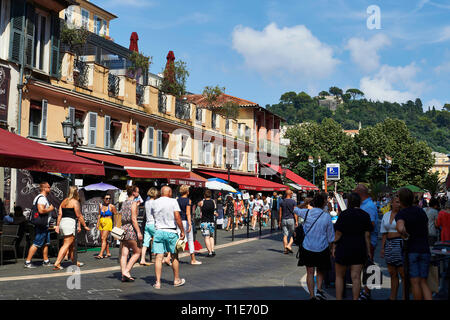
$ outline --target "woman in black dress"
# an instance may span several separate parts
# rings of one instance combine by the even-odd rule
[[[361,273],[363,266],[366,262],[368,257],[370,257],[370,233],[373,228],[369,215],[364,211],[360,209],[361,199],[358,194],[353,193],[348,196],[348,209],[341,213],[335,225],[335,240],[333,244],[332,254],[335,259],[336,278],[335,282],[336,290],[336,300],[342,300],[344,285],[344,279],[347,268],[350,266],[352,283],[353,300],[358,300],[361,284]]]

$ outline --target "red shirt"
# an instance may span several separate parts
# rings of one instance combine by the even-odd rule
[[[441,234],[441,241],[450,241],[450,213],[443,210],[439,212],[437,220],[437,225],[438,227],[442,227]]]

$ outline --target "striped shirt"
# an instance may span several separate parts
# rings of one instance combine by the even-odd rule
[[[335,238],[335,234],[331,218],[329,214],[325,212],[321,215],[323,210],[319,208],[314,208],[309,210],[308,217],[304,224],[304,230],[306,234],[305,238],[303,242],[303,246],[306,250],[314,252],[320,252],[324,251]],[[304,219],[308,210],[309,209],[299,209],[297,206],[294,210],[295,214]],[[311,228],[313,224],[315,225]],[[317,222],[315,222],[317,218]],[[318,220],[319,215],[320,217]]]

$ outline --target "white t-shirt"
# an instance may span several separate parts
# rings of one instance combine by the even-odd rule
[[[169,232],[177,233],[177,226],[175,220],[174,212],[176,211],[180,212],[181,210],[178,203],[176,199],[171,198],[167,197],[161,197],[151,202],[151,214],[153,214],[155,221],[155,226],[156,230],[161,230]]]
[[[264,204],[262,200],[257,200],[254,202],[254,206],[253,210],[259,212],[263,206]]]
[[[40,194],[36,196],[33,201],[33,205],[34,203],[35,205],[37,200],[37,205],[44,205],[44,208],[47,209],[50,205],[49,201],[48,201],[47,197],[41,194]],[[50,212],[48,215],[48,223],[50,222],[51,218]],[[36,199],[40,198],[39,199],[39,200]]]
[[[389,233],[398,232],[396,229],[396,223],[395,218],[393,219],[392,224],[389,223],[391,215],[391,211],[388,212],[383,215],[380,228],[380,233]]]
[[[263,212],[267,212],[265,211],[270,210],[271,206],[268,200],[263,206]]]
[[[151,210],[151,204],[156,200],[152,199],[150,199],[145,202],[146,218],[146,224],[153,224],[155,223],[155,219],[153,214]]]

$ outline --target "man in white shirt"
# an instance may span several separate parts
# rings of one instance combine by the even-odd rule
[[[172,189],[165,185],[161,190],[161,197],[153,201],[151,205],[151,213],[154,215],[156,232],[154,236],[152,252],[156,254],[155,267],[156,283],[152,286],[156,289],[160,289],[161,285],[160,278],[161,278],[162,264],[164,253],[168,252],[172,253],[173,260],[172,263],[172,267],[174,275],[174,285],[175,287],[184,285],[186,279],[181,279],[179,276],[179,266],[178,255],[176,249],[176,243],[178,239],[177,226],[180,231],[180,239],[184,239],[185,235],[180,214],[180,208],[176,199],[171,198],[172,196]]]
[[[28,255],[24,267],[27,268],[36,268],[31,262],[31,260],[38,249],[39,248],[43,247],[43,256],[44,260],[43,265],[46,266],[52,266],[48,258],[48,246],[50,243],[50,234],[48,228],[48,222],[50,219],[49,213],[55,209],[53,205],[50,204],[47,198],[50,192],[51,187],[48,182],[41,182],[40,185],[40,193],[33,201],[33,206],[37,203],[38,212],[42,219],[48,218],[47,222],[45,226],[35,226],[35,238],[32,245],[29,250]],[[29,213],[33,215],[33,212]]]

